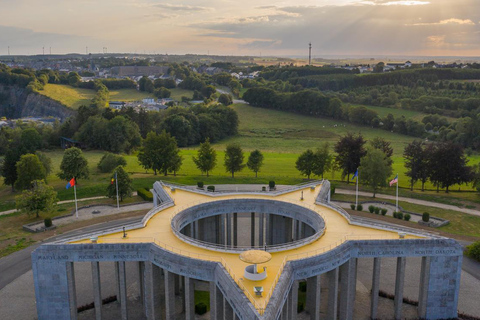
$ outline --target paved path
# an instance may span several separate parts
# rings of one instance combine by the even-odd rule
[[[403,197],[398,197],[399,201],[403,201],[415,204],[432,207],[457,211],[473,215],[480,216],[480,211],[472,209],[462,208],[457,206],[440,203],[429,201],[422,200]],[[335,193],[342,194],[355,195],[355,190],[337,189],[336,188]],[[395,196],[376,193],[376,198],[392,200],[396,200]],[[358,196],[373,197],[373,193],[360,191]]]

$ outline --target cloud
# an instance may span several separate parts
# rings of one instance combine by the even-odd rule
[[[442,20],[438,22],[422,23],[417,23],[411,24],[409,25],[416,26],[424,26],[443,25],[468,25],[472,26],[476,24],[472,20],[468,19],[463,19],[452,18],[448,19]]]
[[[157,7],[173,11],[195,12],[210,11],[214,9],[212,8],[199,6],[195,6],[179,4],[175,4],[163,3],[165,4],[160,4],[154,5]]]

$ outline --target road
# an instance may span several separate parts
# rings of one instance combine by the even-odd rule
[[[440,203],[422,200],[403,197],[399,197],[398,200],[415,204],[432,207],[456,211],[478,216],[480,216],[480,211],[472,209],[462,208],[457,206]],[[340,194],[355,195],[355,190],[337,189],[334,192]],[[376,193],[376,198],[382,199],[395,200],[395,196]],[[358,191],[359,196],[372,197],[374,193]]]
[[[90,226],[82,228],[57,236],[48,239],[43,242],[33,245],[25,249],[18,251],[0,259],[0,290],[2,289],[11,282],[31,269],[31,254],[36,248],[45,243],[46,243],[77,235],[99,231],[101,230],[119,226],[124,226],[128,224],[140,222],[143,218],[141,215],[140,217],[120,219]]]

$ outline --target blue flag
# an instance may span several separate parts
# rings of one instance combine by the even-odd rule
[[[351,179],[352,180],[353,180],[358,177],[358,169],[357,169],[354,175]]]

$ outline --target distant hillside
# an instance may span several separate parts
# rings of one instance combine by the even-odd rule
[[[42,95],[37,93],[31,93],[26,89],[20,88],[16,86],[8,86],[0,85],[0,116],[4,116],[11,119],[26,117],[55,117],[63,121],[74,114],[73,110],[60,103]]]

